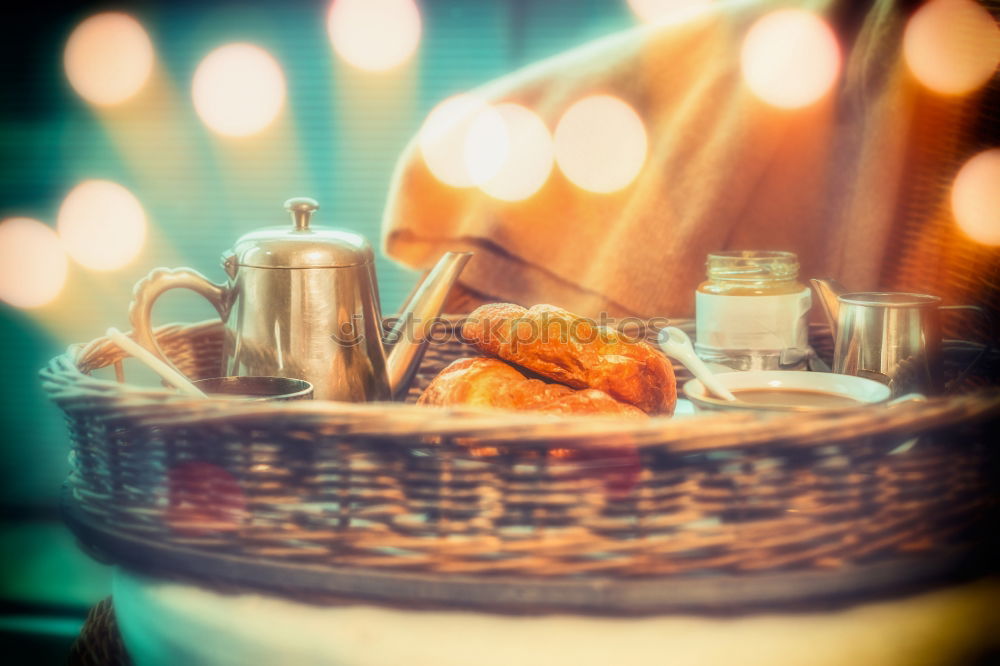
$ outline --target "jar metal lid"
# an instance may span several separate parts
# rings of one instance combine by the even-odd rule
[[[726,280],[791,280],[798,277],[799,269],[798,257],[795,253],[784,251],[724,251],[709,253],[706,264],[707,274],[711,279]]]

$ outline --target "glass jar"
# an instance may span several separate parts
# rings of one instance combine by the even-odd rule
[[[764,369],[804,369],[809,356],[807,315],[811,305],[811,293],[808,287],[798,281],[799,263],[795,253],[775,251],[731,251],[709,254],[707,262],[707,279],[696,290],[696,351],[704,361],[724,365],[737,370]]]

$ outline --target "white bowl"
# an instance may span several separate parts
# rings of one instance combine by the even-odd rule
[[[720,373],[714,376],[729,390],[750,389],[793,389],[825,392],[852,398],[862,403],[873,404],[887,401],[891,395],[891,390],[888,386],[872,380],[849,375],[819,372],[770,370],[766,371],[749,371]],[[684,383],[683,393],[699,410],[742,409],[773,411],[816,411],[830,408],[804,406],[798,407],[727,401],[709,396],[703,384],[697,378]]]

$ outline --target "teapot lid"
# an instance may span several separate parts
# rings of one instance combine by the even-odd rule
[[[320,207],[315,200],[303,197],[290,199],[285,202],[285,208],[292,213],[293,222],[291,226],[266,227],[249,232],[238,239],[232,250],[234,260],[241,266],[268,268],[310,268],[354,266],[372,262],[373,254],[370,244],[363,236],[352,232],[310,225],[311,214]]]

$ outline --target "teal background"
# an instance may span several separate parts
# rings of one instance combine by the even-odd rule
[[[382,209],[395,159],[437,102],[535,61],[636,23],[624,0],[422,0],[423,34],[418,54],[403,74],[384,77],[356,72],[336,61],[324,27],[328,2],[127,2],[115,4],[34,2],[8,11],[0,22],[0,70],[4,89],[0,111],[0,219],[25,215],[54,226],[61,199],[79,181],[92,178],[110,179],[130,189],[143,203],[151,226],[144,251],[122,270],[97,274],[71,262],[67,288],[51,306],[24,312],[0,302],[0,564],[0,646],[11,641],[34,650],[32,663],[61,662],[63,645],[77,631],[86,608],[109,593],[109,571],[82,555],[58,520],[56,501],[67,467],[68,441],[59,412],[44,399],[36,372],[69,344],[96,338],[109,324],[126,328],[125,313],[132,284],[157,265],[187,265],[220,280],[219,254],[247,229],[285,221],[281,203],[290,196],[309,195],[321,201],[320,222],[359,231],[377,244]],[[283,141],[263,142],[234,160],[226,155],[240,142],[220,140],[198,120],[189,97],[191,76],[199,60],[215,47],[234,41],[248,41],[266,48],[282,64],[287,84]],[[147,112],[116,121],[95,110],[73,92],[62,71],[62,49],[78,21],[105,8],[129,12],[144,25],[155,47],[160,89],[169,93],[148,103]],[[384,308],[394,310],[414,283],[415,274],[379,255],[378,266]],[[191,294],[170,294],[157,307],[156,322],[194,321],[212,316],[211,309]]]

